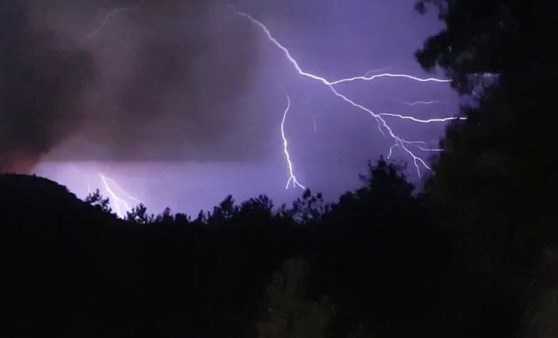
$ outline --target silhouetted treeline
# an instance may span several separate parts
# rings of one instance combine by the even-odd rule
[[[308,289],[307,298],[312,301],[326,294],[333,307],[331,319],[327,321],[327,335],[344,336],[359,329],[394,337],[415,333],[432,334],[435,324],[435,302],[440,276],[445,269],[447,253],[444,240],[430,231],[431,221],[420,198],[413,195],[413,188],[394,167],[382,160],[373,166],[362,190],[344,195],[338,204],[326,205],[320,196],[307,191],[292,207],[275,208],[265,195],[236,205],[230,196],[212,211],[191,219],[181,214],[173,215],[168,211],[156,217],[144,215],[140,207],[130,214],[128,221],[119,220],[110,213],[101,196],[95,195],[82,203],[58,184],[35,177],[5,175],[0,177],[4,248],[8,263],[4,275],[8,283],[4,305],[11,317],[6,327],[13,336],[42,336],[47,333],[63,336],[102,336],[243,337],[258,336],[257,321],[266,321],[273,310],[266,296],[266,286],[271,283],[273,271],[281,269],[283,262],[294,257],[307,259],[307,284],[296,286]],[[311,324],[321,322],[320,317],[305,320]]]

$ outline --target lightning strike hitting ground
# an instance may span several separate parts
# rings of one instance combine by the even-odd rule
[[[98,173],[103,183],[105,189],[110,196],[110,199],[116,211],[118,217],[122,218],[126,217],[127,213],[132,211],[132,207],[130,205],[127,200],[120,196],[115,190],[117,190],[128,199],[133,201],[137,203],[142,203],[138,199],[132,196],[123,189],[117,184],[115,180],[111,179],[100,173]]]
[[[449,83],[450,80],[431,78],[421,78],[405,74],[400,74],[388,73],[369,75],[369,72],[363,76],[359,76],[330,81],[320,76],[304,71],[299,64],[297,60],[293,58],[289,50],[276,39],[262,22],[243,12],[237,11],[233,6],[232,9],[235,14],[247,19],[264,33],[268,41],[275,45],[278,49],[282,51],[287,60],[295,69],[299,75],[321,83],[325,86],[337,97],[346,103],[372,116],[377,122],[379,131],[383,136],[387,132],[394,142],[390,149],[390,157],[394,148],[400,148],[405,153],[412,158],[415,167],[419,176],[421,176],[421,166],[427,170],[431,169],[425,161],[411,150],[407,146],[413,143],[402,138],[396,134],[384,118],[384,116],[387,116],[410,120],[420,123],[437,123],[459,119],[454,117],[438,119],[424,120],[418,119],[411,116],[406,116],[398,114],[384,114],[376,113],[360,104],[357,103],[338,91],[335,87],[336,85],[358,81],[372,81],[381,78],[400,78],[420,82]],[[291,169],[293,163],[289,163]]]
[[[289,174],[289,178],[286,184],[286,191],[292,185],[293,189],[294,188],[298,187],[306,191],[306,187],[299,183],[295,174],[288,147],[288,140],[286,136],[285,130],[285,126],[287,115],[290,109],[291,101],[289,96],[286,92],[285,94],[287,101],[287,105],[284,111],[283,116],[281,123],[281,132],[283,143],[283,148],[285,156],[286,161],[288,165]]]

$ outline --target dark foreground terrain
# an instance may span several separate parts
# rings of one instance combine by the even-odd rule
[[[211,212],[201,214],[195,219],[166,211],[159,216],[147,215],[140,206],[125,220],[119,220],[110,211],[102,196],[93,195],[84,203],[61,186],[46,179],[30,176],[0,175],[0,203],[3,267],[2,305],[5,313],[4,337],[136,337],[140,336],[189,337],[406,337],[444,337],[453,332],[454,336],[465,337],[472,333],[477,337],[511,336],[524,329],[527,299],[534,299],[533,292],[519,293],[513,283],[503,285],[471,269],[429,211],[422,194],[413,194],[413,188],[393,166],[381,160],[363,178],[364,188],[345,195],[336,204],[326,205],[319,196],[307,192],[291,207],[274,207],[264,195],[237,205],[230,196]],[[546,299],[547,311],[554,311]]]

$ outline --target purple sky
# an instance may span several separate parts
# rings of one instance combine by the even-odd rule
[[[276,203],[287,202],[301,195],[301,189],[284,190],[288,175],[279,126],[286,103],[284,91],[291,97],[292,105],[286,121],[286,131],[296,174],[302,184],[334,200],[342,192],[359,187],[358,173],[365,172],[367,161],[388,153],[393,141],[378,132],[377,123],[371,116],[342,102],[322,85],[301,77],[278,49],[266,39],[261,30],[223,6],[209,6],[202,14],[185,17],[183,25],[180,16],[175,13],[167,20],[165,11],[141,13],[150,9],[148,4],[134,12],[122,12],[114,15],[88,47],[94,56],[103,82],[84,99],[90,121],[54,148],[37,169],[37,173],[65,184],[80,197],[86,195],[88,189],[99,187],[104,195],[111,195],[103,189],[99,172],[117,181],[119,185],[157,213],[166,206],[195,215],[200,209],[209,209],[231,193],[238,202],[262,193],[268,194]],[[363,74],[370,70],[390,67],[384,71],[428,77],[414,60],[413,54],[426,38],[442,28],[434,16],[420,16],[413,10],[414,0],[288,0],[282,1],[246,0],[233,3],[238,10],[248,13],[265,24],[279,41],[288,48],[304,70],[333,80]],[[362,82],[339,85],[338,90],[352,99],[376,112],[404,114],[422,118],[443,117],[456,115],[458,98],[447,84],[415,82],[403,79],[380,79],[373,82]],[[422,124],[385,118],[400,136],[410,140],[436,141],[443,134],[444,124]],[[155,43],[153,59],[144,57],[137,61],[134,54],[149,33]],[[108,7],[97,9],[90,24],[75,35],[90,31],[101,22],[108,11]],[[401,102],[426,101],[445,101],[441,104],[409,106]],[[133,110],[149,115],[157,111],[157,118],[129,117]],[[394,160],[410,162],[411,158],[395,149]],[[181,58],[171,55],[175,51],[188,54],[188,64],[182,65]],[[120,156],[122,149],[137,151],[138,157]],[[144,76],[136,75],[154,63],[160,64]],[[155,46],[171,56],[160,59]],[[150,96],[153,91],[164,87],[164,95]],[[413,166],[409,165],[409,175],[418,181]],[[193,46],[202,46],[199,53],[189,54]],[[60,31],[77,24],[60,24]],[[188,83],[181,77],[180,72],[188,72]],[[427,160],[429,154],[416,152]],[[115,145],[124,147],[113,152]]]

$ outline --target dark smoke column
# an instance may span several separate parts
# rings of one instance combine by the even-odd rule
[[[32,170],[37,161],[57,143],[66,137],[76,128],[80,121],[80,112],[79,105],[83,91],[93,76],[93,61],[87,52],[61,40],[51,32],[41,29],[39,21],[32,20],[32,1],[9,1],[2,4],[0,10],[0,93],[0,172],[28,173]]]

